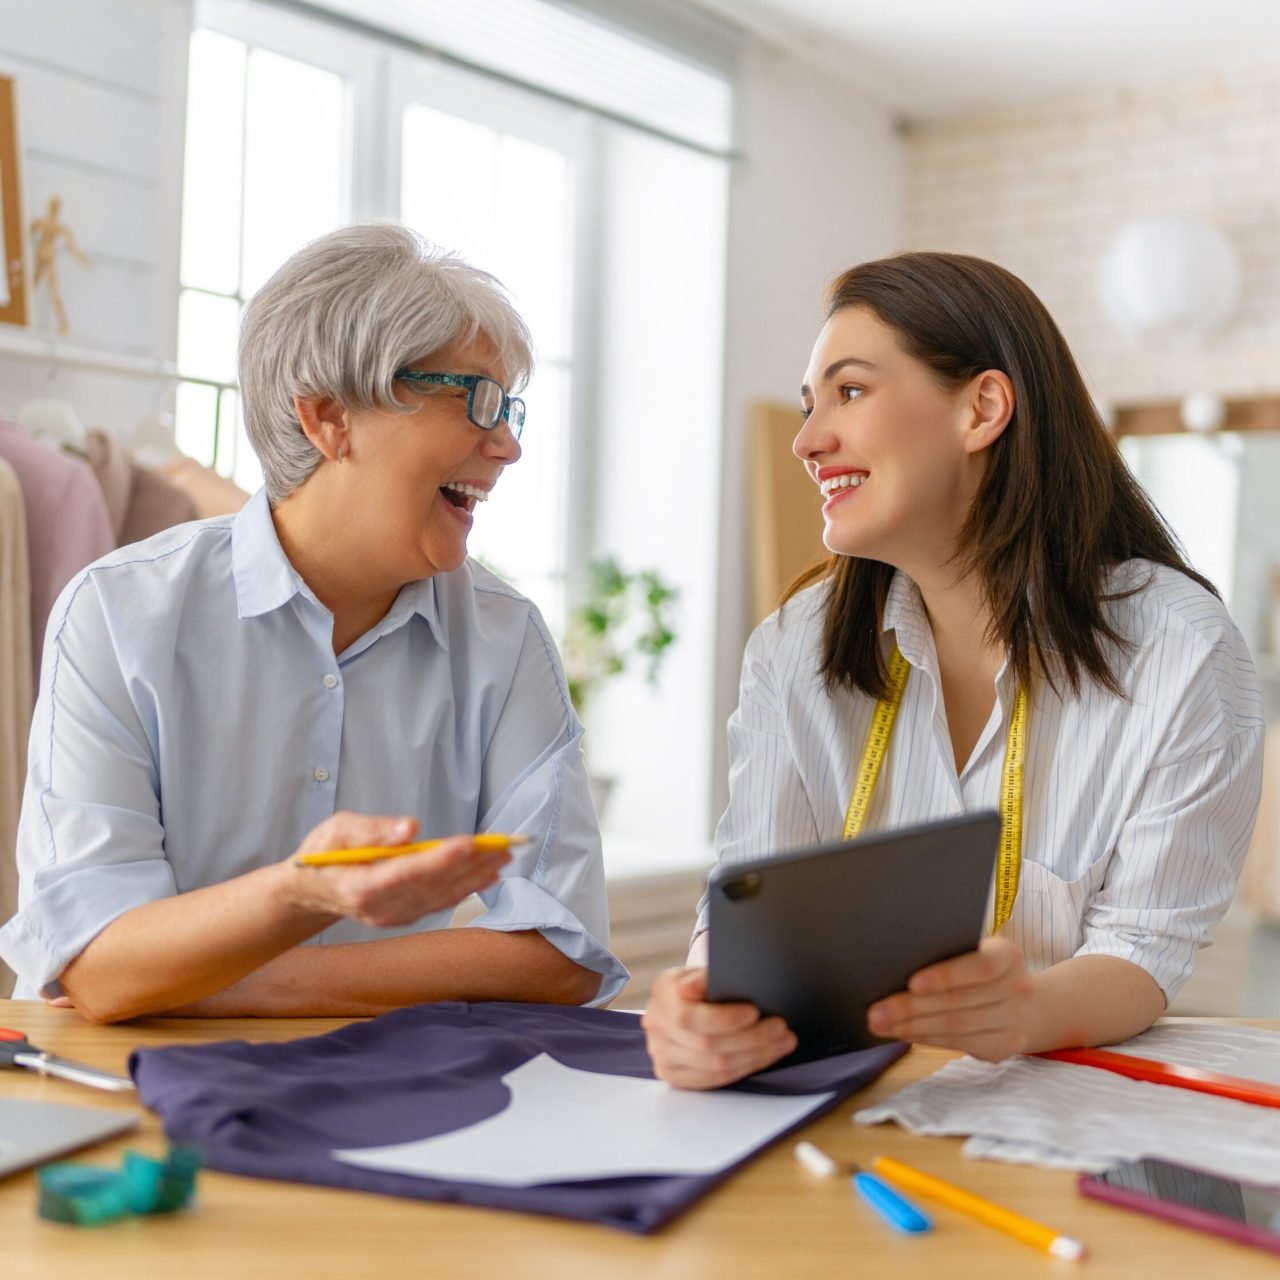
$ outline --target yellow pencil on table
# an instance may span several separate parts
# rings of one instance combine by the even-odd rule
[[[879,1156],[872,1161],[872,1170],[904,1189],[932,1198],[993,1228],[1062,1259],[1077,1260],[1084,1256],[1085,1248],[1081,1242],[994,1203],[889,1157]]]
[[[372,862],[408,855],[433,849],[446,842],[441,837],[401,845],[387,846],[369,846],[328,850],[295,855],[294,862],[299,865],[314,866],[346,865]],[[506,851],[513,847],[529,843],[533,837],[526,835],[511,835],[500,833],[481,833],[473,837],[477,852]]]

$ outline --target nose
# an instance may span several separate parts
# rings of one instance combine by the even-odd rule
[[[481,450],[485,456],[499,461],[505,465],[509,465],[519,460],[522,455],[523,449],[504,417],[490,430],[484,433]]]
[[[825,418],[815,405],[792,442],[792,451],[801,461],[810,462],[832,451],[836,446],[834,435],[825,424]]]

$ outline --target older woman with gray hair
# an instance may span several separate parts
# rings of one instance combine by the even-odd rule
[[[627,973],[610,954],[599,837],[580,751],[580,735],[554,646],[534,605],[466,557],[475,512],[519,454],[524,403],[513,395],[531,370],[529,334],[496,280],[391,225],[351,227],[318,240],[287,261],[250,302],[243,321],[239,363],[245,420],[266,484],[239,514],[178,527],[98,561],[67,586],[50,619],[19,837],[20,910],[0,931],[0,954],[19,974],[18,995],[66,1001],[97,1022],[169,1011],[222,1016],[367,1014],[430,999],[602,1002],[618,992]],[[432,849],[362,864],[300,866],[293,854],[451,836]],[[448,929],[455,904],[478,892],[486,909],[468,928]],[[490,852],[472,838],[482,832],[525,834],[528,844]]]

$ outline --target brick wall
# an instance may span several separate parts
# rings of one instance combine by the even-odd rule
[[[1203,387],[1243,397],[1280,388],[1280,66],[1280,59],[1268,66],[1128,90],[1084,95],[913,125],[908,130],[908,246],[966,252],[993,259],[1022,276],[1055,315],[1100,400],[1122,403],[1169,399]],[[1239,312],[1228,325],[1193,351],[1154,349],[1118,335],[1102,311],[1097,280],[1100,261],[1119,227],[1132,216],[1170,212],[1195,214],[1216,224],[1230,238],[1240,259],[1243,281]]]

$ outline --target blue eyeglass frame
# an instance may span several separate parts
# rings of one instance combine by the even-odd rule
[[[515,439],[520,440],[525,419],[526,408],[525,403],[520,397],[509,395],[496,380],[483,375],[427,372],[405,368],[395,371],[394,379],[420,385],[439,385],[463,388],[468,391],[466,410],[469,422],[483,430],[494,430],[500,421],[506,421]],[[475,415],[475,400],[477,388],[483,383],[490,383],[497,388],[502,398],[501,409],[492,422],[482,422]]]

